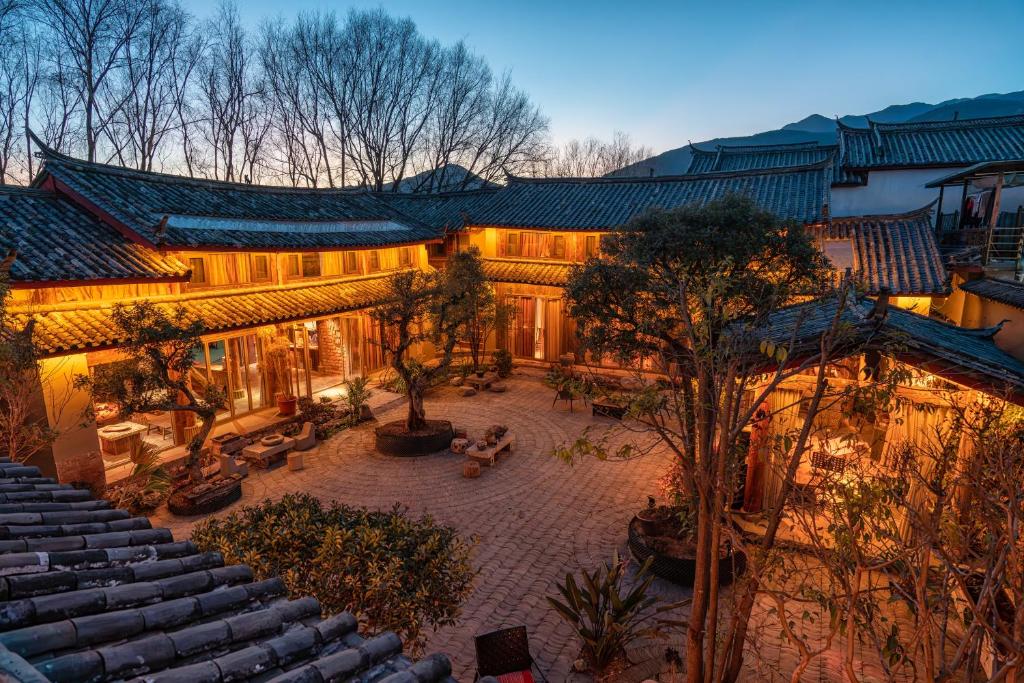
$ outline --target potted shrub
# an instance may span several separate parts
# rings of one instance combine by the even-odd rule
[[[647,507],[636,513],[636,518],[643,533],[650,536],[660,536],[670,531],[675,514],[672,508],[663,505],[659,506],[653,496],[648,496]]]
[[[292,390],[291,382],[290,343],[286,337],[277,336],[268,344],[265,355],[273,395],[274,394],[280,416],[287,417],[296,415],[297,399]]]
[[[369,379],[360,376],[345,381],[346,392],[352,418],[353,421],[362,421],[372,419],[373,415],[371,410],[367,402],[372,393],[369,387]]]
[[[497,369],[496,371],[499,377],[504,378],[510,376],[513,368],[513,358],[511,352],[506,349],[498,349],[492,353],[492,363]]]

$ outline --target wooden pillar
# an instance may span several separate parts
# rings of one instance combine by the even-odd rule
[[[765,402],[756,410],[751,426],[750,442],[747,457],[747,468],[743,499],[743,511],[751,513],[759,513],[763,507],[765,474],[764,470],[769,454],[768,450],[771,442],[770,430],[771,412],[769,405]]]

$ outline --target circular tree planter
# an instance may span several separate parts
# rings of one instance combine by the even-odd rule
[[[650,570],[654,575],[681,586],[692,587],[695,579],[696,562],[694,558],[678,557],[657,551],[640,531],[640,521],[635,516],[630,522],[628,528],[628,544],[631,552],[635,559],[642,564],[649,558],[653,558]],[[746,558],[742,552],[730,549],[727,555],[719,559],[719,585],[728,585],[745,570]]]
[[[219,476],[195,485],[187,484],[173,492],[168,499],[168,508],[173,514],[187,516],[206,514],[217,511],[240,499],[242,493],[240,476],[235,473],[226,477]]]
[[[442,420],[428,420],[425,428],[412,432],[406,431],[405,420],[398,420],[381,425],[375,429],[375,447],[377,451],[388,455],[404,457],[425,455],[448,449],[455,435],[450,421]]]

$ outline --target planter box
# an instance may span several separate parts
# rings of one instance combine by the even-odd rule
[[[635,518],[628,524],[628,543],[631,553],[640,564],[644,563],[649,558],[653,558],[650,570],[654,575],[681,586],[692,587],[694,583],[696,564],[694,559],[670,556],[659,553],[648,545],[646,540],[640,532],[639,520]],[[745,555],[738,551],[731,551],[728,556],[719,560],[719,585],[728,585],[745,570],[746,562]]]

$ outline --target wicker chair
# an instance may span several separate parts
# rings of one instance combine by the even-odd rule
[[[475,638],[475,646],[477,661],[477,679],[489,676],[497,678],[499,682],[510,681],[521,681],[525,683],[533,681],[532,670],[536,671],[542,681],[547,681],[540,669],[535,667],[535,663],[530,653],[526,626],[517,626],[486,633]],[[513,678],[517,673],[521,676]]]

